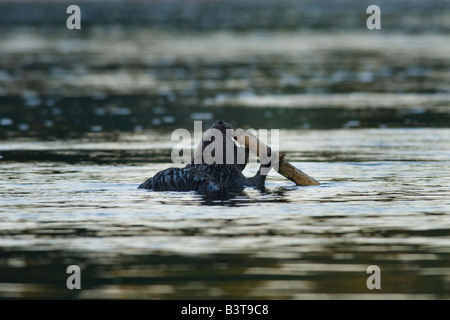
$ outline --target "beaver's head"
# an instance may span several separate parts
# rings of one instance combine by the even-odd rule
[[[205,133],[202,140],[203,142],[202,148],[203,150],[209,145],[215,141],[217,137],[216,133],[218,129],[222,135],[222,145],[221,145],[225,153],[225,149],[227,144],[227,134],[226,130],[229,129],[234,129],[231,125],[226,122],[221,120],[216,120],[212,125]]]
[[[218,120],[214,122],[210,128],[211,129],[216,129],[220,130],[223,134],[225,134],[227,129],[233,129],[233,127],[229,124],[224,121],[220,120]]]
[[[220,160],[220,164],[235,164],[234,155],[236,154],[235,150],[230,150],[229,153],[230,159],[227,159],[227,149],[231,148],[235,149],[236,147],[234,140],[227,132],[228,129],[234,130],[232,126],[226,122],[221,120],[216,120],[212,125],[204,134],[201,141],[195,150],[192,162],[195,162],[197,164],[201,163],[205,163],[205,157],[210,157],[214,158],[214,162],[219,161],[216,157],[217,151],[220,150],[221,158],[218,154]],[[206,161],[206,163],[210,164],[210,161]]]

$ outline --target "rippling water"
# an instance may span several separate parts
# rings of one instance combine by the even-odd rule
[[[450,81],[449,4],[445,1],[378,1],[382,9],[382,30],[370,31],[365,27],[367,1],[292,1],[187,1],[82,3],[82,30],[68,31],[65,25],[65,3],[0,3],[0,101],[0,298],[298,299],[357,298],[450,299]],[[194,120],[204,120],[204,129],[217,119],[224,120],[239,128],[280,129],[280,148],[290,162],[322,183],[318,186],[299,187],[272,171],[267,180],[268,193],[246,188],[245,194],[227,199],[211,199],[192,193],[155,192],[137,189],[138,185],[160,170],[171,166],[172,130],[180,127],[192,130]],[[68,265],[81,267],[81,290],[69,290],[66,286]],[[366,288],[369,265],[380,266],[381,290]],[[255,163],[244,171],[248,177],[257,171]]]
[[[1,280],[3,297],[160,298],[330,298],[377,297],[366,286],[366,267],[377,264],[381,269],[383,297],[420,298],[449,298],[450,254],[450,170],[450,129],[408,129],[344,130],[328,131],[287,131],[280,134],[287,138],[281,145],[295,165],[320,181],[323,185],[311,187],[297,187],[273,171],[268,178],[268,194],[247,188],[244,195],[223,201],[206,199],[193,193],[154,192],[136,189],[140,183],[168,165],[164,159],[171,152],[149,136],[145,144],[139,136],[125,142],[86,144],[74,141],[57,146],[46,143],[23,144],[19,142],[9,145],[9,151],[17,149],[24,153],[35,151],[83,153],[85,147],[100,154],[105,150],[122,157],[121,163],[83,161],[76,163],[53,161],[3,161],[0,165],[1,174],[0,191],[2,202],[0,213]],[[82,290],[75,293],[65,289],[65,267],[77,263],[82,269]],[[141,150],[144,143],[150,150],[156,145],[163,158],[162,162],[143,163],[133,160],[135,148]],[[256,171],[252,166],[245,171],[248,176]]]

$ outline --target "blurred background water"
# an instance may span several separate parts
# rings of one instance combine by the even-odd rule
[[[380,0],[382,30],[368,30],[366,25],[368,1],[148,1],[80,2],[82,30],[68,30],[66,25],[68,1],[0,2],[0,297],[5,298],[272,299],[450,298],[450,2],[444,1]],[[239,128],[280,129],[280,149],[286,151],[288,160],[323,184],[313,187],[299,187],[272,171],[267,180],[268,194],[247,188],[244,195],[222,200],[208,199],[192,193],[166,193],[137,190],[139,184],[160,170],[171,166],[172,131],[178,127],[194,130],[193,121],[202,120],[205,128],[219,118]],[[66,268],[73,263],[81,267],[81,290],[68,290]],[[366,285],[368,265],[378,265],[381,270],[381,290],[369,290]],[[254,164],[244,171],[249,176],[257,172]]]

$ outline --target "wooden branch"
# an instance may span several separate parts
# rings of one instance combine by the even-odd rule
[[[235,136],[234,137],[241,145],[245,145],[249,150],[257,155],[261,159],[269,157],[272,159],[273,168],[280,174],[292,181],[297,185],[303,186],[320,185],[318,181],[311,177],[294,166],[284,159],[286,153],[276,153],[272,154],[271,148],[261,141],[254,135],[248,131],[245,131],[241,129],[236,129],[234,132]]]

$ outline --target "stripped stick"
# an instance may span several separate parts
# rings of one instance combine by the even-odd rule
[[[234,133],[234,137],[241,145],[245,145],[249,150],[257,155],[261,160],[261,157],[270,157],[272,161],[273,168],[280,174],[292,181],[297,185],[304,186],[317,185],[321,184],[316,180],[300,170],[288,162],[284,158],[286,153],[276,153],[272,154],[271,148],[261,141],[254,135],[248,131],[244,131],[241,129],[236,129]],[[278,160],[278,165],[275,164]]]

